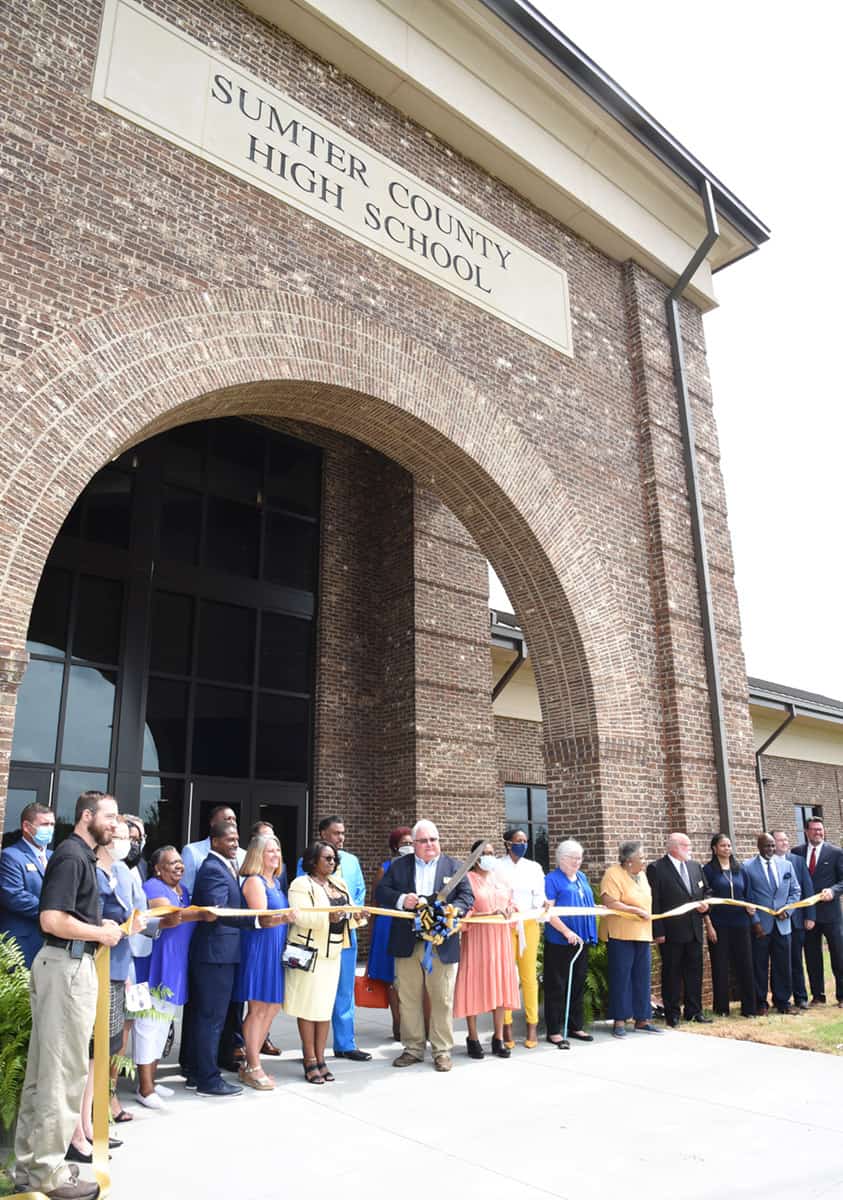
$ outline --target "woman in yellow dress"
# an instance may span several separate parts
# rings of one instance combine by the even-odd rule
[[[335,1080],[325,1062],[325,1049],[339,979],[341,951],[350,945],[349,929],[365,922],[363,913],[356,920],[339,911],[335,913],[313,911],[351,904],[345,881],[335,875],[337,860],[334,845],[317,839],[306,849],[302,858],[302,875],[293,880],[289,887],[288,904],[297,911],[297,920],[289,929],[285,954],[285,1014],[297,1017],[303,1055],[305,1077],[310,1084],[322,1084]],[[296,957],[302,965],[291,965]]]

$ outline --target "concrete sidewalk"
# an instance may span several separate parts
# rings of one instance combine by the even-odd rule
[[[173,1084],[177,1093],[163,1114],[134,1105],[122,1082],[122,1098],[135,1121],[115,1128],[126,1144],[112,1153],[113,1200],[235,1197],[239,1200],[341,1194],[344,1200],[362,1200],[394,1190],[404,1200],[433,1200],[441,1194],[497,1200],[537,1200],[541,1197],[593,1200],[622,1195],[681,1196],[682,1200],[751,1197],[761,1200],[839,1200],[843,1195],[843,1107],[840,1103],[841,1065],[833,1056],[682,1034],[631,1035],[621,1043],[600,1028],[594,1042],[559,1051],[544,1042],[530,1052],[519,1043],[510,1060],[469,1061],[464,1052],[464,1031],[458,1033],[453,1072],[441,1076],[430,1064],[396,1071],[390,1064],[399,1048],[391,1040],[388,1012],[358,1012],[358,1044],[374,1053],[372,1063],[332,1062],[337,1082],[317,1088],[304,1082],[294,1021],[281,1017],[274,1023],[273,1038],[285,1051],[281,1059],[265,1059],[265,1068],[277,1079],[277,1090],[216,1101],[184,1090],[176,1063],[162,1068],[161,1081]]]

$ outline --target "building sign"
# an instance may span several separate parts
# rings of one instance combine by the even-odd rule
[[[370,148],[129,0],[106,0],[93,88],[94,101],[258,187],[395,260],[560,351],[572,354],[566,273]]]

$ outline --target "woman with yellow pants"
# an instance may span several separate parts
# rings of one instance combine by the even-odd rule
[[[528,842],[527,834],[521,829],[509,829],[504,835],[506,854],[497,863],[496,873],[507,882],[512,890],[515,904],[519,911],[527,912],[542,908],[546,904],[543,869],[538,862],[525,858]],[[537,1047],[538,1003],[537,955],[540,933],[539,924],[534,918],[517,922],[512,928],[512,944],[520,981],[527,1029],[525,1046],[531,1049]],[[504,1017],[504,1044],[511,1050],[515,1045],[512,1035],[512,1012],[506,1011]]]

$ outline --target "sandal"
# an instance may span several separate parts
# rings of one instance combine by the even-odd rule
[[[274,1090],[274,1084],[265,1073],[259,1064],[257,1067],[241,1066],[238,1073],[240,1083],[258,1090],[265,1091]]]
[[[116,1123],[123,1123],[133,1121],[134,1116],[121,1107],[117,1114],[112,1114],[112,1120]]]
[[[306,1081],[311,1084],[318,1085],[324,1085],[325,1081],[322,1077],[317,1061],[314,1059],[309,1063],[303,1062],[304,1073]]]
[[[316,1066],[320,1071],[323,1082],[331,1082],[335,1081],[335,1077],[327,1067],[325,1062],[317,1062]]]

